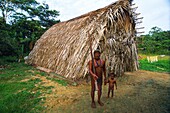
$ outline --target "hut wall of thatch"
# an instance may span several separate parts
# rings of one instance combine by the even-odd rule
[[[57,24],[53,26],[43,34],[39,40],[36,43],[33,49],[30,53],[28,59],[28,63],[50,69],[59,74],[66,77],[74,79],[78,78],[83,77],[87,74],[88,70],[88,62],[91,58],[90,53],[90,40],[92,40],[92,46],[93,50],[99,48],[102,53],[102,58],[106,60],[107,72],[113,72],[118,75],[122,75],[126,71],[133,71],[138,69],[137,49],[136,48],[135,38],[136,34],[134,17],[133,17],[131,8],[129,0],[120,0],[106,7],[88,13],[76,18],[63,22]]]

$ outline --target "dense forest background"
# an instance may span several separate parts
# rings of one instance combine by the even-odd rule
[[[11,1],[5,0],[1,0],[0,3],[0,56],[12,56],[23,57],[27,55],[32,49],[35,43],[45,31],[53,25],[60,22],[60,20],[56,18],[59,16],[59,11],[54,10],[50,10],[48,4],[43,3],[43,4],[38,3],[36,0],[9,0]],[[150,30],[149,34],[141,36],[142,37],[137,38],[138,43],[138,47],[139,53],[148,54],[164,54],[169,55],[170,47],[170,31],[166,31],[160,30],[162,29],[158,27],[154,27]]]
[[[170,30],[166,31],[164,31],[160,28],[158,27],[154,27],[150,30],[149,34],[145,35],[142,36],[137,39],[138,41],[138,47],[139,53],[146,54],[155,54],[162,55],[160,54],[170,55]]]
[[[0,56],[13,56],[22,57],[26,54],[28,54],[33,47],[37,39],[41,38],[40,37],[48,28],[57,23],[61,21],[56,18],[59,16],[59,12],[55,10],[50,10],[48,4],[43,3],[43,4],[38,3],[36,0],[1,0],[0,3]]]

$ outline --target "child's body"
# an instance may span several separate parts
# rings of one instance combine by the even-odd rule
[[[110,95],[110,90],[112,94],[111,97],[115,96],[114,95],[114,87],[115,85],[117,90],[117,84],[115,79],[114,78],[114,74],[112,74],[114,73],[110,74],[110,76],[106,82],[106,83],[104,84],[109,83],[108,92],[108,99]]]

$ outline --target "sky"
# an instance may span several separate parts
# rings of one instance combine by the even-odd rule
[[[142,13],[138,16],[140,17],[144,17],[141,24],[140,24],[136,27],[146,27],[142,30],[140,30],[140,32],[144,31],[145,33],[143,34],[148,34],[151,29],[151,28],[156,26],[166,31],[166,30],[170,30],[170,0],[134,0],[133,3],[137,4],[133,7],[138,6],[138,8],[136,11],[136,13]],[[76,17],[89,12],[106,6],[118,0],[36,0],[40,3],[44,2],[48,4],[50,9],[54,9],[60,12],[60,16],[57,18],[61,20],[61,21],[65,21]]]

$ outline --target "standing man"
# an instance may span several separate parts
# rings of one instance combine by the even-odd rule
[[[101,100],[102,88],[103,74],[104,72],[104,80],[106,80],[106,72],[105,61],[101,59],[100,58],[101,53],[100,52],[99,50],[95,50],[94,53],[94,64],[91,59],[89,62],[89,70],[91,77],[91,96],[92,102],[91,106],[92,108],[96,108],[96,105],[94,100],[95,92],[96,88],[95,90],[95,81],[97,81],[98,91],[98,102],[100,106],[101,106],[105,105],[101,102],[100,98]],[[93,63],[95,68],[95,74],[93,71]]]

